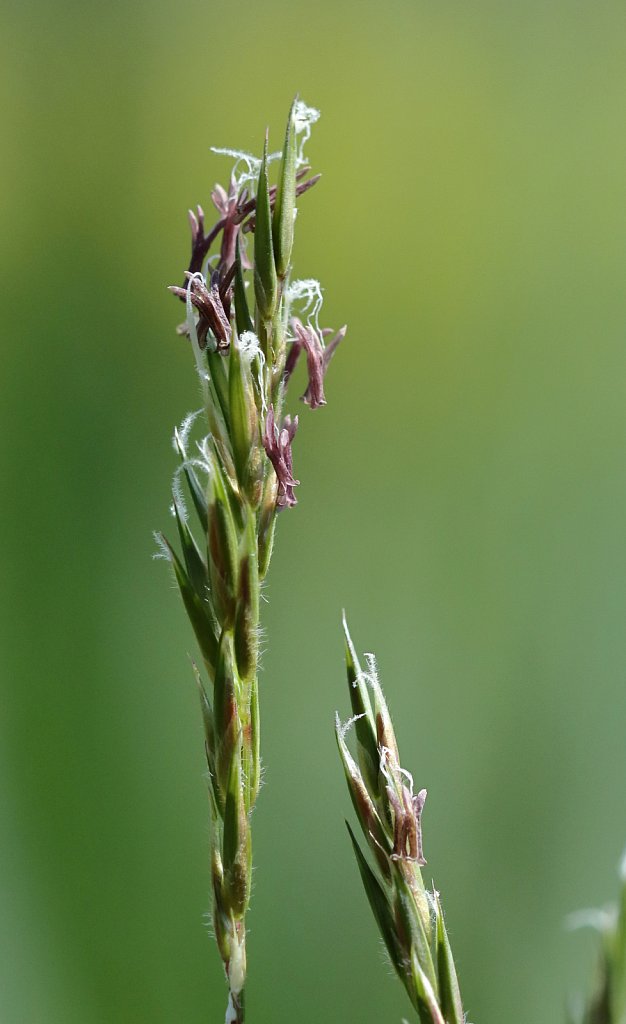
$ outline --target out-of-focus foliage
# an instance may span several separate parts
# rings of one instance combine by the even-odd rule
[[[423,823],[428,870],[446,895],[446,918],[470,1020],[547,1023],[560,1019],[567,991],[585,987],[595,947],[561,929],[566,913],[611,898],[614,865],[626,837],[625,675],[626,549],[625,141],[626,39],[623,3],[392,0],[386,4],[234,4],[6,0],[0,46],[3,140],[0,174],[2,470],[0,1018],[8,1024],[164,1024],[222,1019],[223,982],[202,921],[210,881],[202,740],[185,614],[151,558],[153,529],[166,528],[171,430],[189,409],[194,370],[186,342],[173,333],[181,313],[164,286],[179,279],[189,251],[185,209],[207,197],[229,166],[209,145],[261,150],[265,117],[279,146],[286,107],[295,91],[323,111],[309,149],[323,180],[299,206],[295,270],[329,285],[324,321],[351,327],[328,380],[328,407],[302,421],[298,439],[299,506],[283,519],[262,613],[268,638],[261,680],[265,780],[255,816],[255,884],[250,915],[250,1021],[345,1021],[399,1020],[405,1014],[403,993],[384,966],[343,827],[348,802],[334,750],[333,712],[344,701],[340,609],[348,608],[356,646],[376,649],[404,758],[430,796]]]

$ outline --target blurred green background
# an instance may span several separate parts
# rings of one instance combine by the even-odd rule
[[[323,110],[307,152],[324,181],[301,201],[296,244],[296,273],[320,278],[327,291],[323,322],[351,328],[329,374],[326,409],[302,413],[295,455],[300,505],[282,517],[267,595],[262,700],[266,781],[255,817],[255,892],[250,918],[250,1024],[399,1021],[409,1010],[383,959],[343,826],[349,805],[334,746],[333,712],[347,712],[339,615],[347,607],[357,648],[376,651],[406,763],[430,793],[424,823],[428,868],[443,896],[470,1020],[516,1023],[561,1021],[566,997],[586,985],[594,940],[563,929],[568,912],[613,898],[616,862],[626,841],[626,541],[626,288],[626,10],[620,2],[514,2],[254,3],[5,1],[0,53],[3,137],[0,161],[0,262],[2,273],[2,475],[0,1020],[5,1024],[190,1024],[222,1021],[225,995],[217,956],[206,935],[208,828],[200,718],[189,665],[190,633],[163,564],[152,560],[152,529],[168,526],[171,429],[198,400],[190,353],[173,331],[181,314],[164,287],[179,280],[188,252],[187,206],[204,202],[229,163],[209,152],[210,143],[259,150],[266,122],[277,148],[293,92]]]

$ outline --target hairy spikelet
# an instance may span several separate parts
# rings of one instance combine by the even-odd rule
[[[426,864],[422,847],[421,817],[426,797],[426,789],[415,793],[412,775],[401,766],[395,734],[378,676],[374,655],[366,655],[367,671],[361,668],[344,619],[348,683],[353,716],[344,724],[336,717],[336,738],[352,803],[373,863],[373,868],[348,823],[348,828],[362,882],[384,943],[389,961],[402,982],[422,1024],[465,1024],[457,976],[438,893],[426,890],[420,869]],[[356,757],[348,749],[347,736],[352,730],[356,736]]]
[[[202,656],[201,668],[194,665],[204,727],[211,814],[212,929],[230,985],[226,1021],[242,1024],[246,970],[246,917],[252,882],[251,816],[261,784],[258,678],[261,631],[259,613],[261,590],[270,561],[278,512],[296,504],[292,446],[298,422],[284,413],[287,382],[303,346],[306,350],[311,406],[323,404],[323,379],[330,359],[317,356],[326,349],[318,322],[322,291],[317,281],[290,285],[296,202],[319,179],[309,176],[303,149],[319,113],[296,99],[290,111],[283,152],[269,154],[267,138],[262,158],[227,148],[213,151],[235,160],[227,189],[217,184],[211,196],[219,219],[208,232],[202,207],[190,212],[191,256],[183,283],[170,289],[183,303],[186,317],[178,330],[190,346],[202,394],[203,408],[186,416],[172,441],[179,463],[171,485],[178,544],[157,535],[158,556],[169,561]],[[308,332],[303,341],[290,330],[294,302]],[[254,260],[250,266],[245,238],[254,237]],[[270,167],[278,166],[278,185],[269,182]]]

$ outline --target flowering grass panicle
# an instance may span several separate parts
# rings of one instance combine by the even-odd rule
[[[353,717],[343,725],[337,715],[336,738],[352,802],[364,837],[376,867],[372,868],[349,824],[348,829],[365,891],[392,964],[403,984],[422,1024],[464,1024],[465,1020],[455,966],[446,930],[438,892],[426,890],[420,869],[426,864],[422,847],[421,818],[427,791],[414,792],[412,776],[401,766],[396,739],[389,712],[377,675],[374,659],[368,655],[368,669],[364,672],[360,666],[344,618],[347,674]],[[347,746],[346,735],[352,727],[356,735],[356,760]]]
[[[308,384],[303,399],[312,409],[325,404],[324,375],[345,327],[327,343],[316,321],[320,305],[310,308],[311,282],[290,282],[296,202],[319,178],[310,176],[302,148],[319,113],[296,99],[290,111],[282,153],[269,155],[267,137],[261,159],[234,150],[222,151],[236,160],[227,190],[218,184],[211,195],[219,220],[207,233],[203,208],[190,211],[191,256],[184,283],[170,289],[185,305],[186,317],[178,332],[190,342],[202,391],[203,409],[188,416],[173,438],[180,464],[174,477],[172,510],[178,534],[178,549],[160,534],[157,538],[161,552],[170,562],[202,657],[202,668],[195,667],[203,716],[212,824],[211,855],[214,933],[230,987],[226,1022],[243,1022],[246,969],[246,913],[250,898],[252,854],[250,820],[261,781],[258,680],[260,587],[268,571],[278,512],[296,504],[292,449],[299,419],[284,413],[286,388],[301,351],[306,353]],[[269,185],[269,165],[278,162],[278,183]],[[191,434],[204,416],[204,435],[193,443]],[[254,238],[253,258],[249,259],[247,239]]]

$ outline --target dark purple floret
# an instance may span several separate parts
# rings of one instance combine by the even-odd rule
[[[219,269],[229,266],[234,256],[234,248],[238,227],[243,232],[253,231],[255,226],[256,196],[250,198],[246,188],[234,197],[235,186],[232,180],[228,194],[222,186],[217,185],[212,195],[212,200],[221,217],[209,232],[205,234],[204,211],[199,205],[195,211],[189,210],[192,239],[192,249],[188,272],[193,273],[201,271],[204,261],[220,232],[224,232],[226,238],[222,240]],[[303,181],[310,168],[306,166],[299,169],[297,176],[296,196],[300,196],[314,186],[320,178],[319,173]],[[270,205],[274,207],[277,189],[274,185],[270,190]],[[248,264],[243,255],[244,266]]]
[[[222,236],[219,263],[219,269],[222,274],[235,263],[236,243],[240,225],[238,218],[240,197],[239,197],[235,181],[232,177],[228,193],[221,185],[217,184],[211,195],[212,202],[223,219]]]
[[[197,329],[198,342],[201,349],[206,348],[208,331],[210,329],[215,337],[218,351],[225,351],[229,348],[232,332],[228,316],[224,308],[223,299],[220,289],[220,274],[216,271],[211,276],[208,288],[201,276],[194,276],[187,271],[186,275],[188,282],[185,288],[171,286],[170,291],[186,301],[188,295],[191,303],[200,313]]]
[[[263,442],[266,453],[274,468],[278,481],[278,491],[276,505],[277,509],[292,507],[297,504],[294,487],[300,483],[293,476],[292,451],[291,447],[298,425],[298,416],[292,420],[290,416],[285,416],[281,428],[275,422],[273,405],[269,407],[267,415]]]
[[[387,787],[387,795],[394,812],[394,847],[391,859],[400,860],[410,860],[421,866],[426,866],[426,861],[423,855],[421,821],[421,817],[427,795],[426,790],[421,790],[415,797],[404,784],[401,790],[401,798],[396,794],[391,786]]]
[[[324,379],[328,366],[337,347],[346,334],[346,326],[342,327],[325,347],[320,336],[310,323],[304,326],[298,318],[292,318],[291,323],[294,334],[294,339],[291,345],[286,362],[284,377],[286,383],[289,379],[297,362],[301,351],[305,350],[309,383],[301,399],[313,409],[326,404],[323,385]],[[333,332],[324,329],[322,335]]]

